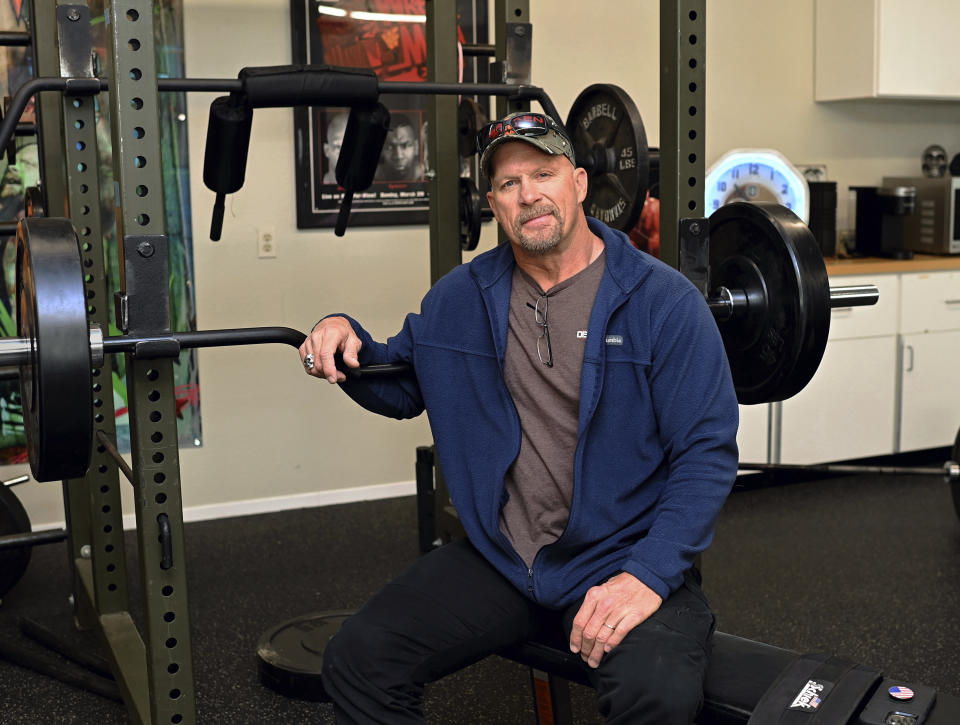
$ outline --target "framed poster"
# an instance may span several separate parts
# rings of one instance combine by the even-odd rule
[[[371,69],[384,81],[425,81],[427,74],[427,43],[423,0],[291,0],[293,63]],[[353,196],[351,225],[426,224],[429,211],[427,133],[427,97],[420,94],[384,94],[380,100],[391,111],[390,127],[371,187]],[[344,192],[337,185],[335,174],[349,108],[294,108],[297,228],[333,227]],[[459,40],[465,43],[487,43],[487,0],[458,0]],[[464,63],[463,81],[475,81],[486,74],[475,59]]]

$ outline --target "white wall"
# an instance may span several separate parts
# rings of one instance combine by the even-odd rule
[[[399,329],[404,311],[416,309],[429,283],[429,242],[426,226],[354,228],[342,239],[330,232],[296,230],[291,111],[257,110],[244,189],[229,199],[221,243],[206,239],[213,196],[202,184],[201,174],[208,105],[214,94],[191,95],[188,116],[192,169],[198,323],[203,328],[281,324],[307,330],[321,314],[349,310],[381,340]],[[426,421],[398,422],[380,419],[359,409],[334,388],[305,376],[293,349],[272,347],[203,350],[199,355],[204,447],[181,452],[184,505],[192,507],[412,480],[415,447],[431,440]],[[921,151],[932,142],[942,144],[951,154],[960,151],[960,104],[873,102],[813,103],[813,1],[772,3],[767,0],[710,1],[707,23],[707,165],[732,147],[775,147],[797,163],[826,163],[843,196],[847,185],[879,183],[881,175],[918,173]],[[634,98],[643,115],[651,145],[658,144],[659,3],[655,0],[530,0],[534,37],[533,82],[546,88],[563,115],[579,91],[593,82],[618,83]],[[241,66],[283,64],[291,62],[288,0],[185,0],[186,74],[195,77],[234,77]],[[59,485],[28,485],[17,489],[36,524],[62,520]],[[276,259],[257,258],[257,227],[272,226],[278,241]],[[487,228],[481,250],[493,244],[494,230]],[[847,211],[841,200],[839,222],[842,227]]]

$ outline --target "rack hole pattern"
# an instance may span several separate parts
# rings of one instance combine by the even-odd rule
[[[113,103],[120,111],[116,131],[124,141],[124,154],[121,160],[122,230],[124,235],[163,234],[163,196],[159,181],[161,165],[155,88],[156,70],[149,3],[128,0],[113,13],[116,25],[113,30],[118,96]],[[145,520],[158,521],[162,518],[173,521],[180,517],[179,474],[172,364],[147,365],[133,361],[128,372],[131,384],[129,391],[131,424],[135,420],[142,437],[136,447],[140,454],[136,462],[138,486],[150,486],[149,492],[144,491]],[[173,567],[160,571],[157,586],[164,603],[158,607],[150,607],[151,657],[155,669],[151,677],[158,703],[157,722],[193,722],[193,685],[189,654],[190,646],[186,612],[186,590],[180,587],[183,569],[178,564],[184,555],[176,534],[173,541]],[[147,389],[148,397],[144,399],[142,388]]]
[[[687,107],[686,128],[680,130],[681,138],[684,134],[695,149],[686,155],[686,192],[680,202],[681,212],[684,206],[690,214],[702,214],[704,194],[703,183],[703,115],[700,101],[704,96],[704,87],[705,71],[704,67],[705,51],[704,39],[705,31],[703,14],[695,9],[690,11],[681,20],[682,54],[688,56],[686,64],[680,62],[678,71],[681,75],[679,87],[687,89],[687,98],[680,98],[680,107]]]
[[[106,295],[106,277],[100,208],[99,165],[94,102],[91,98],[64,98],[62,107],[64,115],[64,152],[67,157],[69,212],[78,237],[84,267],[88,270],[83,279],[89,322],[105,326],[108,320],[103,309],[98,315],[98,300]],[[90,541],[97,593],[102,607],[117,610],[126,608],[126,576],[118,473],[116,465],[103,445],[95,445],[86,481],[90,494]],[[113,360],[106,360],[103,367],[92,370],[93,411],[94,430],[115,439],[115,414],[111,384],[104,387],[103,380],[112,381]]]

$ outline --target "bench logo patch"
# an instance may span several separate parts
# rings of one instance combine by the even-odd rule
[[[793,710],[807,712],[813,712],[817,711],[823,700],[832,688],[834,684],[826,681],[809,680],[796,696],[788,709]]]

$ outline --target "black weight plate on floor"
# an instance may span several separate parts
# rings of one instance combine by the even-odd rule
[[[627,93],[614,84],[596,84],[588,87],[575,99],[566,121],[566,128],[572,140],[577,164],[587,170],[589,182],[587,195],[583,203],[585,213],[621,231],[628,232],[636,225],[644,205],[649,183],[649,151],[643,122],[637,107]]]
[[[0,484],[0,536],[12,534],[27,533],[31,531],[31,525],[27,513],[13,490]],[[30,559],[32,550],[31,546],[0,549],[0,599],[22,578]]]
[[[756,404],[784,400],[796,394],[809,382],[821,362],[829,331],[830,319],[830,291],[826,269],[815,238],[803,222],[793,212],[777,204],[738,202],[721,207],[710,217],[710,295],[722,286],[732,289],[745,289],[753,302],[746,314],[739,314],[719,325],[730,364],[738,399],[742,404]],[[756,304],[763,297],[766,306]]]
[[[958,518],[960,518],[960,482],[951,480],[950,484],[955,510]],[[958,430],[951,453],[951,461],[960,463],[960,430]]]
[[[257,653],[260,679],[263,684],[285,696],[314,701],[328,701],[321,679],[324,648],[331,637],[337,632],[344,621],[352,615],[354,611],[333,611],[306,614],[277,625],[262,635],[258,643]]]
[[[30,218],[19,221],[17,235],[17,327],[19,337],[34,340],[30,363],[20,366],[21,393],[29,459],[33,477],[39,482],[81,477],[89,465],[93,432],[91,359],[81,256],[76,232],[69,220],[54,218]]]

